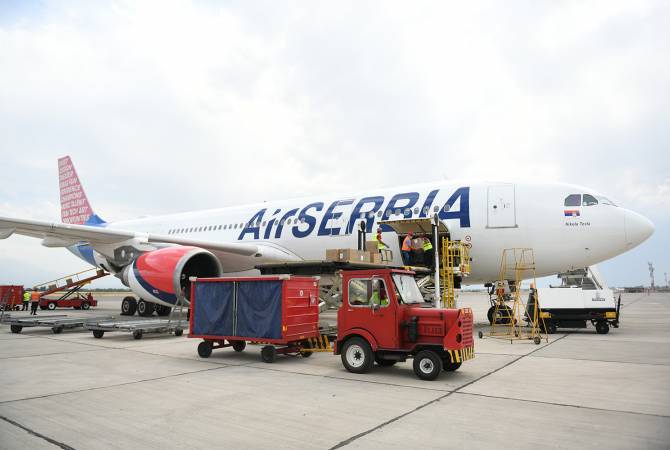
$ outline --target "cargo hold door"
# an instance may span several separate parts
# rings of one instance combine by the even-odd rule
[[[516,219],[515,196],[515,184],[499,184],[489,186],[487,192],[487,228],[510,228],[517,227]]]

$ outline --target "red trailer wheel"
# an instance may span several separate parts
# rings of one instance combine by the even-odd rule
[[[245,341],[235,340],[234,341],[230,341],[233,348],[235,352],[243,352],[246,347],[246,343]]]

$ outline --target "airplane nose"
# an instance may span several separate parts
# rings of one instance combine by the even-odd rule
[[[626,210],[625,215],[625,225],[626,245],[633,248],[643,242],[651,236],[655,230],[654,224],[650,220],[643,216],[630,210]]]

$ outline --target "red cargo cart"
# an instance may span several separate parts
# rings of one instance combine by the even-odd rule
[[[0,309],[5,310],[19,310],[22,305],[24,290],[24,286],[20,285],[0,285]]]
[[[231,347],[238,352],[244,351],[247,342],[266,343],[261,352],[261,359],[266,362],[273,362],[278,354],[302,354],[309,357],[312,352],[301,352],[301,349],[309,348],[311,339],[319,337],[318,284],[318,277],[307,277],[284,275],[277,276],[212,278],[195,279],[191,286],[191,308],[189,337],[203,339],[198,348],[198,354],[202,357],[209,357],[214,349]]]

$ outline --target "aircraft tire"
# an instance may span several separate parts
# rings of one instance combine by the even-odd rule
[[[509,324],[511,320],[512,314],[512,310],[508,305],[504,305],[498,308],[498,317],[496,320],[496,324]],[[493,306],[488,309],[487,316],[490,325],[493,325],[493,316],[495,312],[495,306]]]
[[[121,307],[121,315],[125,315],[130,316],[134,315],[137,310],[137,302],[135,298],[131,296],[128,296],[123,299]]]
[[[145,317],[150,317],[154,312],[155,308],[155,304],[150,302],[148,302],[142,299],[140,299],[137,304],[137,311],[140,316]]]

